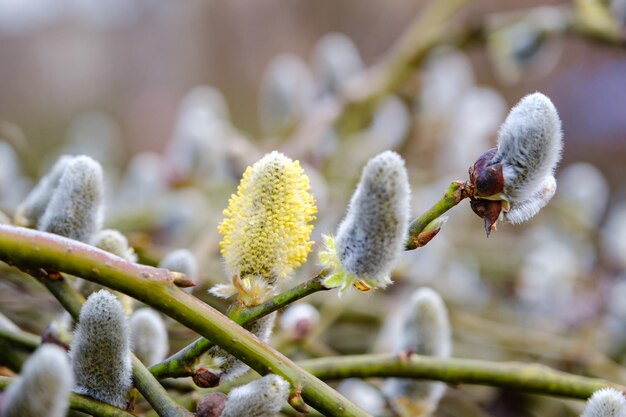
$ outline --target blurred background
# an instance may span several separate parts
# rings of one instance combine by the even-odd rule
[[[434,47],[425,48],[413,39],[419,57],[403,64],[404,73],[392,83],[377,82],[401,56],[396,46],[430,3],[415,0],[269,1],[53,0],[0,0],[0,208],[10,219],[30,189],[61,154],[89,154],[102,163],[106,173],[107,197],[106,224],[127,234],[142,262],[155,264],[172,249],[189,248],[201,268],[195,294],[221,309],[226,305],[206,295],[206,288],[225,279],[219,253],[216,227],[245,167],[275,148],[302,162],[311,180],[319,211],[313,238],[319,243],[321,234],[335,232],[365,161],[385,149],[397,150],[407,161],[413,192],[413,215],[418,215],[439,199],[452,180],[467,180],[467,169],[483,151],[495,145],[497,130],[511,107],[526,94],[539,91],[551,98],[562,117],[565,147],[555,199],[537,217],[519,226],[503,225],[488,239],[466,201],[451,211],[448,223],[427,247],[403,254],[394,276],[397,285],[372,295],[350,294],[340,300],[328,293],[308,298],[321,316],[311,333],[295,342],[286,329],[278,329],[275,344],[296,357],[392,350],[397,310],[413,289],[427,285],[441,293],[449,308],[454,337],[453,356],[490,359],[535,361],[573,372],[626,383],[626,190],[626,80],[625,1],[602,2],[472,1],[440,26],[457,38],[437,37]],[[475,387],[449,389],[435,416],[578,416],[582,403]],[[40,334],[58,305],[41,287],[5,270],[0,285],[0,310],[24,329]],[[169,322],[172,352],[194,337],[192,333]],[[308,262],[288,286],[315,275],[317,244]],[[373,414],[388,415],[383,406]]]

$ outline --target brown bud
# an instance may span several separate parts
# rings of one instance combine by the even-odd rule
[[[192,377],[193,381],[198,387],[203,388],[211,388],[219,385],[220,379],[220,375],[216,374],[209,370],[205,368],[200,368],[195,371]]]
[[[433,229],[435,230],[426,231],[419,233],[416,239],[415,238],[415,243],[417,248],[425,246],[427,244],[439,233],[440,229]]]
[[[491,148],[480,156],[473,166],[469,168],[470,182],[474,189],[474,197],[488,197],[502,192],[504,185],[504,180],[501,164],[489,164],[497,152],[497,148]]]
[[[491,232],[496,230],[496,224],[500,216],[502,209],[502,201],[496,201],[480,199],[472,199],[470,203],[472,210],[480,217],[484,219],[484,226],[487,236],[489,236]]]
[[[226,403],[228,399],[224,393],[219,392],[215,392],[209,394],[205,396],[197,406],[196,413],[198,417],[219,417],[223,411],[225,407]]]
[[[297,390],[296,392],[289,397],[288,402],[292,408],[301,413],[306,413],[310,412],[308,407],[304,401],[301,395],[301,390]]]
[[[42,334],[42,338],[41,343],[49,343],[54,344],[62,348],[66,351],[69,351],[69,345],[59,338],[57,334],[53,328],[49,324],[49,326],[45,328]]]

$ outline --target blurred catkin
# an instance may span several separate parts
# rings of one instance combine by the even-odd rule
[[[130,332],[133,352],[146,366],[150,366],[164,359],[169,351],[168,333],[164,323],[160,315],[155,311],[149,308],[142,308],[133,313],[129,320]]]
[[[50,344],[44,344],[26,361],[20,376],[13,381],[6,391],[0,411],[0,417],[64,417],[69,407],[69,397],[74,381],[70,364],[66,352],[60,347]]]
[[[449,357],[451,353],[451,332],[446,308],[439,294],[429,288],[421,288],[414,293],[404,316],[402,331],[397,340],[396,352],[412,352],[422,355],[441,357]],[[427,415],[435,409],[446,388],[445,384],[440,382],[422,382],[409,379],[391,378],[385,382],[384,391],[400,415]]]
[[[260,379],[234,389],[229,393],[226,405],[221,414],[221,417],[239,417],[243,416],[254,417],[272,417],[276,416],[284,405],[286,405],[290,386],[288,382],[278,375],[270,374]]]

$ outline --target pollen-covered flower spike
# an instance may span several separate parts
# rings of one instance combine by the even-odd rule
[[[65,155],[58,159],[48,174],[44,176],[30,192],[22,203],[17,207],[15,215],[15,224],[26,227],[36,227],[48,204],[69,162],[75,158],[71,156]]]
[[[104,289],[91,295],[84,304],[80,313],[79,321],[70,350],[76,384],[74,391],[120,408],[126,408],[126,397],[132,386],[131,352],[127,320],[121,304],[115,296]]]
[[[331,272],[324,282],[325,287],[340,287],[340,295],[351,285],[362,291],[367,291],[373,288],[383,288],[391,283],[390,274],[398,255],[402,251],[408,228],[409,218],[410,187],[403,159],[396,152],[386,151],[371,159],[364,168],[357,188],[351,199],[346,217],[339,226],[336,238],[324,236],[325,249],[319,253],[319,262]]]
[[[471,206],[475,213],[484,219],[487,235],[496,228],[497,221],[502,219],[515,224],[528,220],[549,202],[556,190],[554,171],[560,159],[563,145],[561,122],[555,107],[548,97],[540,93],[534,93],[523,98],[510,112],[498,133],[498,147],[489,150],[482,155],[470,169],[470,184],[473,188]]]
[[[446,308],[439,294],[429,288],[420,288],[413,295],[404,316],[401,335],[397,338],[396,352],[401,353],[410,352],[418,354],[445,358],[451,355],[451,332]],[[445,383],[435,382],[422,382],[410,379],[390,378],[385,382],[384,391],[389,398],[392,405],[399,411],[399,415],[426,415],[434,411],[446,388]]]
[[[248,384],[235,388],[228,395],[228,399],[220,417],[239,417],[243,416],[254,417],[273,417],[277,415],[283,406],[287,404],[287,400],[289,395],[289,383],[278,375],[270,374]]]
[[[207,354],[207,359],[203,369],[208,371],[218,376],[221,382],[226,382],[236,378],[244,374],[250,369],[247,365],[218,346],[214,346]],[[263,342],[268,342],[271,336],[276,318],[276,311],[243,326],[243,327],[254,335]]]
[[[149,308],[142,308],[133,313],[129,320],[130,332],[133,352],[146,366],[150,366],[163,360],[166,356],[169,350],[168,336],[166,327],[160,315],[155,311]]]
[[[587,402],[587,403],[580,417],[626,417],[626,400],[623,394],[618,390],[609,387],[601,389],[595,392]]]
[[[0,411],[0,416],[5,417],[64,417],[69,407],[69,397],[74,382],[71,367],[66,352],[60,347],[50,344],[44,344],[27,360],[23,367],[21,374],[7,389]]]
[[[53,233],[84,242],[89,243],[95,234],[100,228],[102,219],[104,187],[103,182],[103,173],[100,164],[88,156],[78,156],[67,163],[58,185],[53,194],[38,224],[38,229]]]
[[[268,154],[245,171],[236,194],[231,196],[228,206],[224,211],[225,218],[217,228],[223,236],[220,247],[228,271],[241,300],[247,305],[253,305],[264,301],[272,293],[274,281],[285,278],[305,261],[313,243],[309,238],[313,228],[310,222],[315,219],[316,208],[314,199],[309,190],[310,186],[309,181],[298,161],[293,161],[281,153],[275,151]],[[212,294],[220,296],[229,296],[234,292],[233,287],[229,289],[222,285],[213,289]]]

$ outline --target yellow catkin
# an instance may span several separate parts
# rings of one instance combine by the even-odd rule
[[[268,154],[246,170],[235,194],[231,196],[228,206],[223,212],[225,219],[218,225],[218,230],[223,236],[220,247],[226,266],[230,273],[244,279],[248,277],[261,277],[271,284],[277,279],[283,279],[305,261],[313,243],[309,238],[313,228],[310,222],[314,220],[316,212],[315,201],[310,192],[310,183],[298,161],[293,161],[281,153],[275,151]]]

